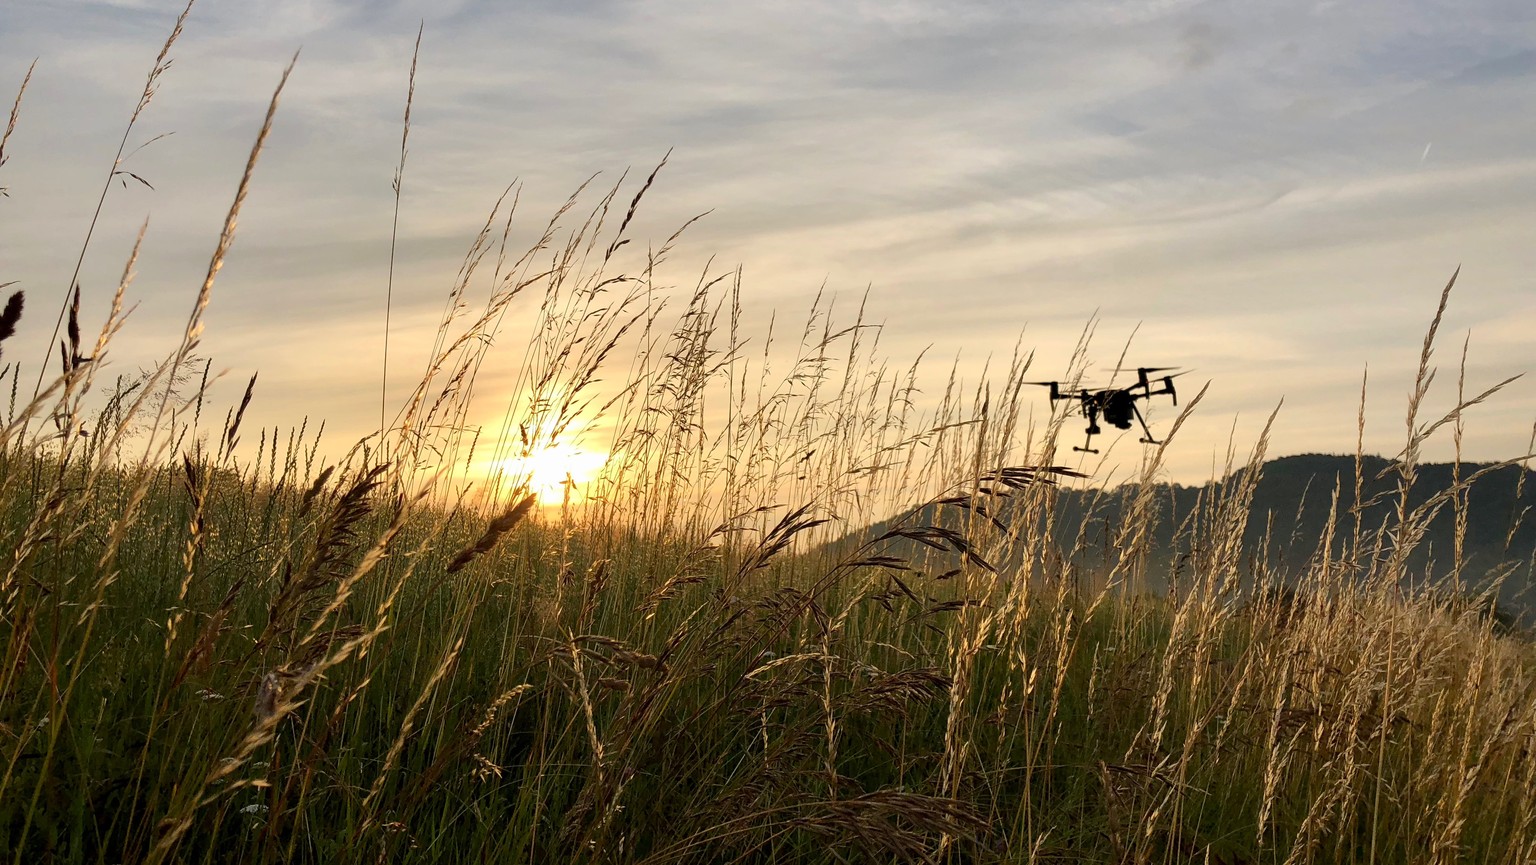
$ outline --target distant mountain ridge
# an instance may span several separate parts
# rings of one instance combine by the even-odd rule
[[[1277,459],[1265,464],[1255,493],[1253,513],[1273,516],[1280,526],[1293,519],[1292,536],[1312,539],[1311,550],[1296,544],[1288,550],[1275,550],[1280,538],[1272,536],[1268,553],[1282,553],[1281,561],[1298,566],[1311,554],[1325,527],[1334,490],[1338,486],[1338,514],[1348,514],[1354,506],[1355,457],[1308,454]],[[1464,541],[1464,571],[1472,575],[1512,560],[1529,564],[1536,553],[1536,523],[1525,517],[1536,503],[1536,473],[1516,465],[1490,469],[1469,486],[1465,494],[1466,526]],[[1362,497],[1367,503],[1362,522],[1367,530],[1381,527],[1400,504],[1399,479],[1391,461],[1378,457],[1364,457],[1361,464]],[[1493,465],[1484,463],[1436,463],[1419,465],[1407,500],[1410,510],[1453,487],[1458,476],[1463,481]],[[1448,566],[1453,558],[1456,529],[1456,508],[1447,503],[1432,519],[1411,560],[1416,568]],[[1245,540],[1251,546],[1261,543],[1263,527],[1250,522]]]
[[[1299,574],[1317,552],[1338,492],[1334,553],[1341,553],[1354,528],[1355,456],[1305,454],[1272,459],[1262,465],[1243,535],[1244,556],[1251,562],[1264,561],[1278,574]],[[1528,621],[1536,620],[1532,583],[1536,547],[1536,473],[1516,465],[1490,469],[1466,490],[1462,579],[1473,590],[1486,586],[1490,574],[1503,567],[1511,570],[1498,594],[1498,600]],[[1086,519],[1092,522],[1076,558],[1085,562],[1108,555],[1107,547],[1137,492],[1131,485],[1109,490],[1060,489],[1054,505],[1057,549],[1070,552]],[[1152,569],[1166,574],[1187,550],[1177,530],[1194,514],[1202,501],[1208,503],[1242,478],[1243,469],[1224,479],[1198,486],[1159,484],[1153,490]],[[1408,559],[1410,571],[1433,584],[1451,576],[1457,523],[1456,508],[1448,501],[1434,515]],[[1394,522],[1400,499],[1399,477],[1388,459],[1369,455],[1361,460],[1362,531],[1368,535]],[[1483,463],[1419,464],[1408,498],[1409,511],[1454,487],[1457,471],[1462,481],[1492,465]],[[916,522],[956,526],[961,518],[956,508],[930,508],[916,515]],[[897,555],[919,555],[927,552],[918,544],[896,539],[889,549]],[[855,534],[860,539],[878,537],[897,523],[889,519]],[[1012,515],[1006,504],[995,516],[1007,523]]]

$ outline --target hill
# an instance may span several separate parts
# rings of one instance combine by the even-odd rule
[[[1477,591],[1497,583],[1497,602],[1529,622],[1533,618],[1532,569],[1536,556],[1536,523],[1525,518],[1536,502],[1536,473],[1518,466],[1438,463],[1418,466],[1406,500],[1406,513],[1420,513],[1419,529],[1408,553],[1408,571],[1428,584],[1441,585],[1459,578],[1465,591]],[[1332,513],[1335,522],[1330,553],[1334,559],[1352,559],[1363,574],[1371,555],[1388,555],[1396,540],[1402,481],[1392,461],[1374,455],[1362,458],[1358,513],[1360,553],[1350,554],[1357,516],[1354,456],[1306,454],[1273,459],[1262,465],[1242,531],[1244,581],[1249,584],[1259,574],[1291,582],[1319,555]],[[1197,553],[1191,539],[1208,535],[1190,528],[1212,518],[1215,504],[1227,499],[1244,479],[1244,468],[1221,480],[1197,486],[1158,484],[1148,491],[1152,509],[1144,528],[1150,540],[1149,585],[1162,590],[1182,563]],[[1040,517],[1060,555],[1083,569],[1119,557],[1112,549],[1140,488],[1128,485],[1107,490],[1060,488],[1050,497],[1051,518]],[[930,505],[906,521],[958,527],[964,511]],[[916,542],[895,538],[884,551],[921,560],[928,551]],[[899,524],[894,518],[853,533],[843,541],[877,538]],[[1011,505],[1004,502],[993,515],[1016,531]],[[1458,522],[1461,527],[1461,565],[1456,567]],[[1459,497],[1453,493],[1459,478],[1464,488]]]

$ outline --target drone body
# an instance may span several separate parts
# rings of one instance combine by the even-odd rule
[[[1154,396],[1167,394],[1177,406],[1177,395],[1172,379],[1181,372],[1154,379],[1149,377],[1151,373],[1161,372],[1173,368],[1143,367],[1137,370],[1138,381],[1123,388],[1079,388],[1063,392],[1059,382],[1029,382],[1034,385],[1049,386],[1052,405],[1061,400],[1077,400],[1078,412],[1088,420],[1087,439],[1083,447],[1073,447],[1077,452],[1098,453],[1091,445],[1093,436],[1101,433],[1100,418],[1114,427],[1124,430],[1130,429],[1133,423],[1139,423],[1145,435],[1139,440],[1146,444],[1159,444],[1150,431],[1136,402]]]

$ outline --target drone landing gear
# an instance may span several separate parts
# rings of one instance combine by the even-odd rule
[[[1101,428],[1097,422],[1099,413],[1098,408],[1092,404],[1088,404],[1085,408],[1089,421],[1085,443],[1083,447],[1074,447],[1074,451],[1078,452],[1098,454],[1098,450],[1091,447],[1092,438],[1096,435],[1101,433]]]
[[[1162,444],[1152,434],[1139,409],[1132,404],[1132,409],[1135,417],[1140,424],[1145,434],[1139,441],[1144,444]]]

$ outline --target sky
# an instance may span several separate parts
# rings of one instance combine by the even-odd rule
[[[377,427],[380,347],[396,165],[413,40],[423,30],[400,220],[391,348],[397,401],[422,360],[461,259],[501,189],[518,179],[531,226],[596,171],[602,184],[649,170],[671,152],[632,234],[656,243],[699,212],[672,262],[681,282],[707,266],[741,268],[749,319],[797,319],[823,287],[849,312],[868,291],[868,317],[883,324],[880,349],[899,366],[926,349],[932,394],[953,361],[972,378],[1019,342],[1036,353],[1032,377],[1059,378],[1087,321],[1096,320],[1092,363],[1191,367],[1186,393],[1210,382],[1206,398],[1169,453],[1169,478],[1192,484],[1208,478],[1232,441],[1244,451],[1282,399],[1269,453],[1353,452],[1362,372],[1370,366],[1366,449],[1394,454],[1404,443],[1404,411],[1424,332],[1447,278],[1462,268],[1442,326],[1431,412],[1449,409],[1464,340],[1469,391],[1536,366],[1536,12],[1527,0],[1298,2],[865,2],[544,2],[324,0],[199,0],[156,95],[130,139],[128,168],[149,182],[112,188],[82,272],[86,320],[99,320],[140,223],[151,222],[131,299],[139,304],[112,358],[127,373],[163,354],[182,326],[273,87],[294,51],[301,52],[210,309],[205,344],[234,399],[251,371],[262,374],[250,421],[270,425],[323,416],[342,447]],[[0,278],[28,291],[28,318],[5,360],[39,357],[125,123],[181,2],[6,0],[0,6],[0,90],[7,102],[35,57],[37,65],[0,176]],[[1536,415],[1536,380],[1522,380],[1469,414],[1464,449],[1471,460],[1524,454]],[[1174,410],[1156,405],[1153,426],[1166,427]]]

